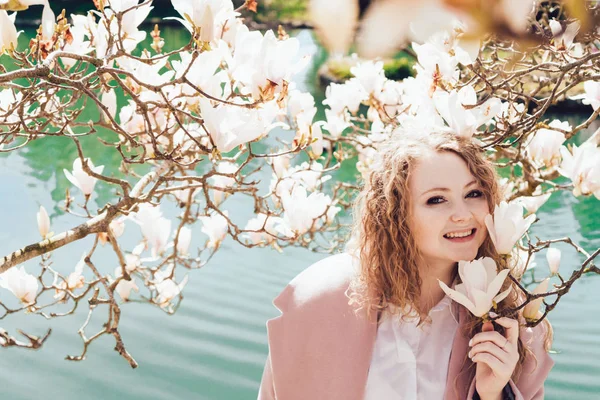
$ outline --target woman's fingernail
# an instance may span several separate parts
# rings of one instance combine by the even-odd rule
[[[470,346],[472,346],[473,340],[474,339],[471,339],[468,344]]]
[[[471,352],[469,352],[468,355],[469,358],[473,357],[471,356]]]

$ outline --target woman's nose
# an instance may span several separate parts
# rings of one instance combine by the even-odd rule
[[[459,202],[454,208],[451,216],[451,220],[454,222],[464,222],[469,221],[472,217],[473,216],[469,208],[468,209],[468,205],[463,202]]]

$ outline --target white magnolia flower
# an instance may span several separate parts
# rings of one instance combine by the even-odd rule
[[[50,233],[50,220],[46,210],[43,206],[40,206],[39,212],[37,214],[37,222],[39,231],[41,236],[45,239],[47,238],[49,233]]]
[[[547,251],[546,256],[547,261],[549,266],[549,269],[552,275],[556,275],[558,272],[560,266],[561,256],[561,252],[559,249],[550,247]]]
[[[326,109],[325,112],[327,122],[321,127],[327,130],[333,139],[339,139],[347,128],[351,127],[352,125],[347,119],[345,114],[341,115],[336,114],[331,111]]]
[[[83,270],[85,263],[86,252],[84,252],[78,263],[76,265],[74,271],[69,274],[66,280],[62,280],[58,282],[58,277],[56,274],[54,281],[54,286],[56,286],[54,298],[60,301],[65,301],[65,297],[67,296],[67,290],[74,293],[74,290],[84,287],[85,283],[85,279],[83,275]]]
[[[510,288],[498,294],[510,270],[504,269],[498,273],[496,264],[492,258],[485,257],[471,262],[465,261],[459,261],[458,273],[463,283],[456,285],[455,289],[451,289],[443,282],[439,280],[439,285],[449,297],[458,303],[464,306],[474,315],[478,317],[483,317],[494,307],[494,303],[498,303],[504,299],[510,292]]]
[[[318,192],[314,192],[307,196],[306,187],[296,184],[291,193],[283,193],[281,199],[284,211],[283,220],[286,234],[290,236],[301,235],[309,231],[315,222],[315,220],[325,214],[327,208],[331,203],[331,199],[323,193]]]
[[[541,305],[544,298],[542,296],[531,301],[524,307],[523,312],[523,317],[530,321],[534,321],[538,319],[539,311]],[[546,278],[530,293],[537,294],[546,293],[548,290],[548,286],[550,279]]]
[[[179,295],[189,280],[187,274],[182,281],[178,284],[172,279],[165,279],[155,285],[158,295],[155,301],[161,308],[165,309],[169,307],[170,303],[175,297]]]
[[[171,0],[173,6],[177,12],[181,15],[182,19],[177,19],[192,33],[194,26],[200,33],[200,40],[210,42],[216,38],[215,34],[219,31],[219,25],[230,19],[230,17],[235,16],[232,0],[199,0],[195,1],[183,0]]]
[[[499,254],[510,254],[515,244],[525,233],[536,218],[536,214],[530,214],[527,218],[523,219],[523,206],[516,202],[508,203],[503,201],[498,205],[496,205],[493,216],[489,214],[485,217],[485,223],[488,229],[491,238]]]
[[[316,158],[320,157],[322,155],[324,148],[326,144],[323,139],[323,135],[321,127],[323,126],[323,121],[317,121],[312,125],[311,130],[311,142],[310,149],[312,153],[311,157]]]
[[[219,174],[234,174],[238,171],[239,167],[236,163],[227,161],[222,161],[217,164],[215,169],[218,174],[211,176],[209,179],[212,186],[226,189],[234,186],[236,182],[236,178],[220,175]],[[221,204],[231,193],[215,189],[211,189],[212,199],[216,206]]]
[[[301,120],[310,125],[317,111],[313,96],[307,92],[301,92],[298,90],[293,90],[289,92],[288,103],[288,110],[290,115],[300,121]]]
[[[112,118],[116,118],[117,104],[117,100],[116,93],[112,87],[109,91],[102,94],[101,99],[102,104],[107,108],[109,114]],[[106,121],[111,120],[103,113],[101,114]]]
[[[580,146],[573,145],[570,152],[564,145],[560,150],[562,157],[562,162],[558,170],[560,174],[571,179],[574,186],[573,193],[575,196],[595,194],[596,198],[600,199],[600,150],[592,143],[587,142]]]
[[[127,280],[123,278],[119,280],[119,281],[115,288],[115,292],[120,296],[123,301],[128,301],[130,297],[132,290],[139,293],[139,288],[137,285],[133,276],[130,276],[131,280]],[[122,277],[122,267],[116,267],[114,273],[117,279]]]
[[[502,102],[501,106],[501,110],[499,114],[495,118],[498,128],[503,130],[508,128],[507,124],[513,124],[519,120],[525,111],[525,106],[523,103],[507,102]]]
[[[412,39],[422,43],[437,31],[452,29],[456,14],[446,2],[441,0],[420,0],[419,2],[399,0],[376,1],[368,8],[366,13],[361,19],[360,33],[358,39],[358,45],[359,53],[369,60],[379,56],[385,56],[390,54]],[[382,40],[383,36],[387,40]]]
[[[426,82],[429,95],[437,91],[437,87],[442,86],[454,86],[457,82],[460,74],[458,68],[458,60],[446,52],[440,50],[434,45],[430,43],[426,43],[421,45],[414,43],[412,45],[414,50],[417,55],[418,65],[415,67],[418,73],[418,77]]]
[[[185,77],[189,80],[191,84],[212,96],[219,98],[223,95],[222,83],[228,82],[227,71],[223,70],[216,73],[224,58],[223,53],[217,48],[212,50],[202,52],[194,59],[191,52],[184,52],[180,53],[181,61],[173,61],[173,67],[176,72],[175,78],[181,78],[185,72]],[[198,104],[199,97],[197,89],[187,84],[182,86],[182,91],[184,95],[188,96],[187,101],[188,105],[193,105]],[[228,88],[229,84],[225,84],[225,88]]]
[[[185,256],[188,255],[188,252],[191,241],[192,232],[190,228],[186,227],[182,227],[179,233],[179,236],[177,246],[177,252],[181,255]]]
[[[0,10],[0,55],[7,49],[16,48],[17,44],[17,40],[19,33],[16,29],[14,22],[15,22],[16,12],[9,16],[7,12],[3,10]]]
[[[323,176],[323,165],[315,161],[311,163],[306,162],[288,169],[283,175],[283,179],[290,179],[298,183],[310,191],[316,190],[318,186],[332,178],[330,175]]]
[[[264,213],[260,213],[248,221],[244,230],[257,231],[259,232],[246,232],[245,235],[249,240],[250,243],[255,244],[270,244],[277,239],[272,235],[278,235],[278,226],[282,224],[282,220],[280,217],[272,216],[268,216]]]
[[[477,96],[472,86],[465,86],[458,91],[453,90],[449,93],[441,91],[436,91],[433,97],[434,103],[438,112],[443,118],[450,128],[456,135],[470,138],[475,134],[480,126],[488,122],[500,112],[501,108],[501,101],[497,98],[488,99],[485,103],[479,106],[473,107],[477,102]]]
[[[310,0],[309,7],[312,21],[324,46],[335,56],[341,56],[346,54],[353,40],[359,13],[359,7],[358,2],[354,1],[340,0]]]
[[[261,119],[257,111],[235,106],[221,105],[213,107],[209,100],[202,98],[200,101],[201,110],[205,125],[210,135],[218,150],[225,153],[230,151],[240,145],[256,140],[265,134],[269,129]],[[270,124],[272,120],[267,122]]]
[[[386,81],[383,66],[383,62],[381,61],[373,62],[375,61],[366,61],[364,62],[360,62],[351,68],[350,71],[367,94],[375,94],[380,93]]]
[[[526,146],[526,153],[535,161],[541,163],[548,167],[557,164],[560,160],[560,150],[562,145],[566,139],[564,133],[556,130],[543,128],[538,130]],[[554,120],[549,125],[550,128],[558,128],[566,131],[570,131],[572,126],[567,122],[562,122],[558,120]]]
[[[65,169],[63,169],[65,175],[70,182],[81,190],[85,196],[90,196],[94,189],[97,180],[98,179],[89,175],[83,170],[82,161],[78,156],[73,163],[73,168],[72,173]],[[97,174],[101,174],[105,166],[96,166],[95,168],[90,158],[86,158],[88,166],[93,172]]]
[[[516,201],[522,204],[529,213],[535,213],[541,206],[547,202],[551,195],[551,193],[547,193],[542,195],[526,196],[519,197]]]
[[[118,219],[114,219],[109,225],[109,228],[114,237],[117,238],[121,236],[124,232],[125,226],[124,219],[122,218],[116,218]]]
[[[164,253],[167,247],[169,238],[171,233],[171,227],[172,221],[162,216],[162,212],[160,210],[160,206],[154,206],[147,203],[138,204],[138,212],[131,214],[130,218],[140,226],[142,234],[152,248],[152,256],[155,257]]]
[[[38,280],[35,276],[28,274],[23,266],[19,268],[14,267],[1,274],[0,275],[0,287],[11,291],[15,297],[21,301],[21,303],[25,305],[33,303],[35,301],[39,284]]]
[[[69,29],[73,39],[69,42],[64,43],[64,51],[66,52],[78,54],[88,54],[94,50],[92,43],[85,39],[90,37],[91,33],[97,31],[97,26],[94,20],[93,14],[90,14],[86,16],[81,15],[71,14],[72,23]],[[65,57],[61,57],[61,62],[68,71],[70,69],[76,64],[77,60],[72,58]]]
[[[12,89],[6,89],[4,90],[0,90],[0,123],[14,123],[19,122],[19,117],[15,111],[14,112],[14,107],[20,103],[22,99],[22,92],[16,92]]]
[[[337,115],[343,115],[346,109],[353,114],[357,112],[361,103],[362,102],[368,99],[368,94],[364,89],[357,79],[353,78],[342,84],[331,83],[325,90],[326,99],[321,103],[324,105],[328,105],[333,113]]]
[[[567,51],[573,48],[573,42],[580,29],[580,23],[576,21],[568,24],[563,31],[562,26],[560,22],[554,19],[550,19],[549,23],[552,33],[554,37],[553,41],[555,46],[557,50],[565,50]]]
[[[587,105],[591,105],[595,112],[600,106],[600,82],[590,80],[584,82],[584,89],[585,93],[582,97],[582,103]]]
[[[207,216],[202,216],[198,218],[202,224],[202,232],[208,235],[209,239],[206,245],[208,248],[217,249],[225,238],[228,232],[228,227],[229,227],[227,218],[220,214],[216,213]],[[228,212],[224,210],[223,214],[228,217]]]
[[[532,16],[536,9],[537,0],[501,0],[499,3],[501,13],[503,14],[503,19],[515,33],[525,33],[530,25]]]

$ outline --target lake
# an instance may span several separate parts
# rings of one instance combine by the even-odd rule
[[[279,313],[270,302],[296,274],[324,256],[301,249],[285,249],[283,255],[271,249],[247,249],[226,239],[220,250],[205,268],[190,273],[190,280],[184,292],[184,300],[178,312],[171,317],[153,306],[134,303],[124,304],[120,328],[126,347],[140,365],[135,371],[115,352],[112,337],[105,337],[92,345],[84,362],[64,361],[65,355],[78,355],[83,347],[77,331],[87,316],[84,303],[73,317],[48,321],[42,317],[15,315],[1,321],[0,326],[13,334],[18,327],[34,335],[42,335],[50,326],[54,332],[41,350],[0,349],[0,395],[9,400],[52,399],[200,399],[255,400],[267,352],[266,321]],[[43,204],[51,215],[53,232],[60,232],[81,223],[75,217],[62,214],[55,204],[64,197],[67,181],[61,169],[70,168],[76,149],[68,139],[55,138],[36,141],[17,154],[0,157],[0,257],[39,239],[35,213]],[[546,384],[546,399],[581,399],[600,398],[600,312],[600,276],[587,276],[577,282],[551,314],[555,335],[553,359],[557,362]],[[538,213],[540,219],[531,232],[543,239],[569,236],[591,252],[600,246],[600,228],[599,201],[593,198],[575,198],[567,192],[552,195]],[[296,85],[314,94],[317,104],[324,98],[323,89],[317,86],[316,70],[324,58],[324,52],[315,42],[311,32],[304,30],[292,33],[301,41],[301,53],[314,56],[312,65],[296,77]],[[91,248],[92,238],[88,238],[53,253],[54,267],[63,272],[71,271],[83,251]],[[87,141],[84,146],[96,165],[106,164],[105,172],[117,169],[119,160],[100,145]],[[561,270],[564,277],[583,260],[570,247],[557,245],[563,252]],[[232,197],[223,206],[238,218],[249,218],[253,209],[245,202]],[[101,248],[93,258],[102,271],[113,271],[117,264],[108,248]],[[132,244],[140,238],[139,227],[129,224],[123,241]],[[168,40],[183,41],[187,32],[166,28],[164,35]],[[88,332],[98,328],[107,314],[99,308]],[[540,276],[547,274],[547,265],[543,253],[536,257]],[[98,186],[98,201],[110,200],[111,196],[106,187]],[[205,239],[195,226],[193,243],[200,243]],[[36,271],[37,260],[24,264],[29,272]],[[6,299],[11,293],[1,290],[0,299]],[[174,209],[166,208],[165,213],[175,213]]]

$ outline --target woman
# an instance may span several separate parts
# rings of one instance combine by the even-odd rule
[[[504,317],[483,325],[463,307],[450,301],[440,287],[438,280],[450,286],[459,282],[456,262],[486,256],[499,260],[483,219],[501,199],[494,169],[484,158],[481,149],[469,140],[447,133],[422,135],[403,133],[395,135],[382,146],[379,160],[373,165],[366,183],[355,204],[355,224],[346,253],[329,257],[308,268],[291,281],[273,302],[283,315],[268,321],[269,352],[258,398],[283,400],[308,399],[380,400],[393,399],[543,399],[543,383],[554,363],[546,352],[550,335],[550,324],[540,324],[533,328],[520,327],[518,320]],[[518,289],[514,288],[511,294],[497,306],[500,311],[519,304]],[[503,290],[513,283],[507,278]]]

